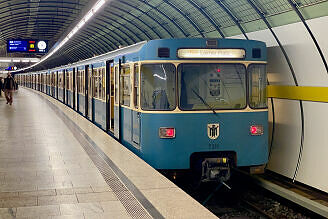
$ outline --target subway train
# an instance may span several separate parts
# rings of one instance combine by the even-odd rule
[[[267,52],[265,43],[259,41],[234,39],[190,39],[165,39],[145,41],[85,60],[52,69],[36,72],[17,74],[16,78],[20,85],[34,89],[47,94],[71,108],[110,135],[153,167],[159,170],[177,173],[186,171],[193,172],[202,182],[211,181],[225,181],[229,179],[232,168],[246,168],[253,173],[262,172],[268,160],[268,113],[266,91],[267,80],[266,73]]]

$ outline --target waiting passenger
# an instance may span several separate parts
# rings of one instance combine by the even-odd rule
[[[11,77],[11,73],[8,73],[7,78],[5,78],[4,83],[4,88],[5,96],[7,101],[7,105],[9,102],[10,106],[11,104],[12,106],[13,98],[12,94],[15,89],[15,82],[12,76]]]
[[[0,78],[0,96],[2,96],[3,85],[3,81],[1,76]]]

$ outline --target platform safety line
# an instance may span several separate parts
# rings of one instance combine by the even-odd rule
[[[133,195],[136,199],[143,207],[151,217],[155,218],[164,219],[163,215],[153,206],[141,192],[130,180],[113,162],[99,147],[76,123],[63,112],[62,112],[58,106],[47,98],[51,98],[53,97],[43,96],[47,94],[41,94],[33,90],[31,90],[40,96],[50,107],[54,111],[58,117],[62,119],[62,120],[68,128],[82,145],[82,147],[86,146],[85,142],[81,141],[81,137],[91,146],[87,146],[95,150],[96,154],[101,157],[114,172],[116,175],[124,184]],[[129,200],[120,200],[124,206],[124,207],[129,208],[131,203],[128,203]],[[90,156],[90,158],[94,163],[94,161]],[[126,209],[128,213],[130,213],[128,209]],[[89,155],[87,151],[85,152]],[[121,190],[117,192],[122,192]],[[135,218],[139,218],[138,216]]]
[[[270,98],[275,98],[293,100],[311,101],[316,102],[321,102],[328,103],[328,87],[320,87],[298,86],[292,86],[272,85],[268,85],[267,88],[267,97]]]

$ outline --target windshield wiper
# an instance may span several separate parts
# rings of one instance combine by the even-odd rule
[[[214,114],[216,114],[215,110],[199,95],[192,87],[191,89],[193,92],[203,103],[204,104],[211,110],[212,110]]]

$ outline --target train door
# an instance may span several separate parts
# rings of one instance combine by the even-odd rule
[[[62,78],[63,86],[62,85],[63,93],[63,98],[62,96],[63,100],[64,105],[66,102],[66,94],[65,96],[66,90],[66,72],[68,72],[64,69],[62,74]]]
[[[42,73],[41,76],[41,89],[44,94],[44,82],[45,84],[44,80],[45,82],[44,77],[44,73]]]
[[[83,70],[79,68],[77,68],[76,81],[76,85],[77,90],[76,95],[77,95],[76,100],[76,108],[77,112],[82,113],[80,114],[84,113],[82,111],[84,107],[80,107],[84,105],[82,103],[83,99],[83,95],[84,91],[83,86]]]
[[[133,82],[132,86],[131,86],[133,90],[132,89],[133,98],[134,110],[132,110],[132,130],[131,128],[132,134],[132,140],[134,144],[136,144],[138,149],[140,149],[139,145],[140,141],[140,112],[138,112],[139,106],[139,66],[138,64],[134,64],[133,71]]]
[[[41,83],[42,85],[41,80],[41,74],[38,74],[38,90],[41,91]]]
[[[56,90],[55,88],[56,91],[56,95],[55,97],[58,101],[58,92],[59,94],[58,89],[59,85],[58,84],[58,78],[59,74],[58,76],[58,71],[56,71],[55,76],[56,76],[55,80],[55,84]]]
[[[47,94],[50,95],[51,95],[51,74],[49,71],[47,74]]]
[[[88,87],[88,94],[87,99],[88,109],[87,118],[92,121],[94,121],[94,115],[93,111],[94,107],[93,92],[93,69],[92,65],[89,65],[87,73],[88,81],[87,85]]]
[[[72,92],[73,100],[72,107],[75,111],[76,101],[76,74],[75,70],[77,69],[73,68],[72,77],[72,81],[73,79],[72,84]]]
[[[120,83],[119,75],[121,63],[121,60],[119,60],[119,65],[114,67],[114,82],[115,80],[114,89],[114,104],[115,102],[114,111],[114,136],[119,139],[120,139],[120,100]]]
[[[114,132],[114,65],[113,60],[109,60],[111,61],[106,61],[106,107],[106,131],[109,132]]]
[[[84,115],[87,119],[88,117],[88,110],[89,112],[88,107],[89,109],[88,105],[89,107],[88,100],[88,95],[89,91],[88,88],[89,90],[88,85],[88,79],[89,79],[88,77],[89,65],[87,65],[85,66],[84,77],[85,81],[84,82],[85,94],[84,92],[85,96],[85,99],[84,97],[85,103],[84,101],[85,107],[84,114],[86,115]]]
[[[68,105],[69,105],[69,83],[70,77],[69,79],[70,72],[71,71],[67,70],[65,72],[65,98],[66,96],[65,100],[65,104]]]
[[[56,98],[56,72],[52,72],[52,97],[55,98]]]
[[[53,85],[54,87],[53,82],[53,74],[55,73],[51,72],[50,73],[50,94],[53,98],[54,94],[53,93],[53,87],[54,89]]]
[[[45,82],[44,80],[45,86],[45,94],[48,94],[48,73],[43,74],[46,76],[44,76],[45,78]]]
[[[58,84],[58,89],[59,93],[58,94],[58,99],[62,102],[64,102],[64,97],[63,99],[64,95],[64,75],[63,77],[64,72],[63,71],[59,71],[61,72],[58,72],[58,78],[59,76],[58,81],[59,79]]]

